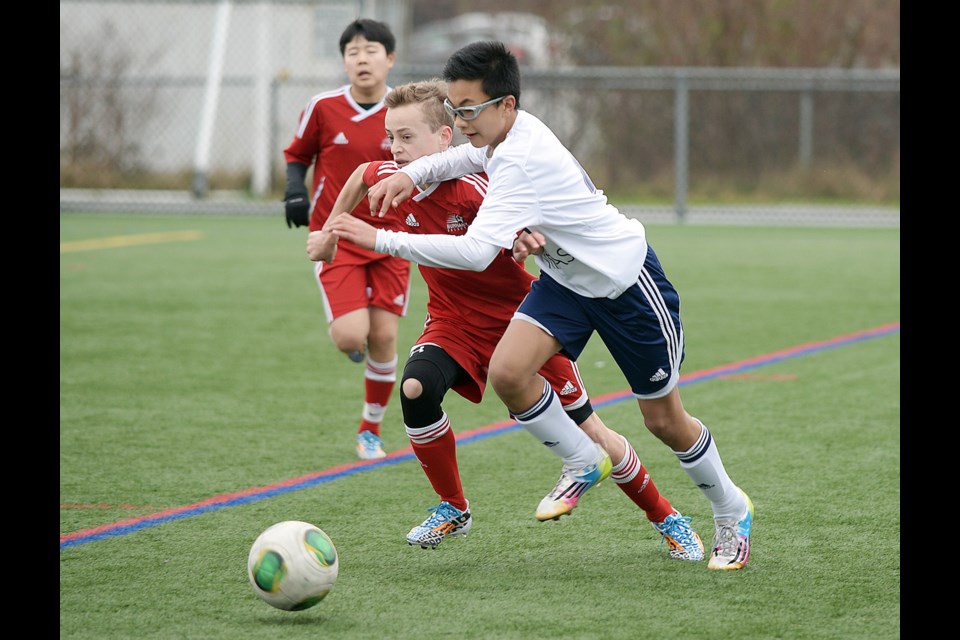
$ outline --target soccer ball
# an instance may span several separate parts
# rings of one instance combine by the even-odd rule
[[[299,611],[315,606],[329,594],[339,575],[338,555],[334,544],[326,533],[314,525],[301,521],[283,521],[269,527],[258,536],[251,547],[248,558],[248,577],[257,596],[275,608],[288,611]]]

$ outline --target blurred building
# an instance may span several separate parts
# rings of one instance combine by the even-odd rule
[[[414,29],[407,41],[405,50],[400,53],[403,61],[410,64],[441,64],[454,52],[465,45],[475,41],[492,40],[502,41],[514,54],[522,65],[533,67],[546,67],[551,65],[553,48],[546,20],[534,14],[515,12],[486,13],[480,12],[470,12],[445,20],[430,22]]]

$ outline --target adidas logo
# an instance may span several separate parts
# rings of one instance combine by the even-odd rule
[[[349,144],[349,140],[346,137],[343,132],[339,132],[335,137],[332,143],[342,145]]]
[[[412,213],[408,213],[405,219],[406,225],[412,227],[418,227],[421,225]]]
[[[645,474],[642,483],[641,487],[638,489],[637,494],[641,493],[646,489],[649,484],[650,480],[650,478],[649,474]]]
[[[403,305],[405,301],[405,297],[402,293],[393,299],[393,303],[397,305]]]
[[[560,391],[560,395],[568,395],[577,391],[577,388],[568,380],[565,384]]]
[[[662,368],[658,368],[657,372],[652,376],[648,379],[652,382],[658,382],[664,380],[669,376],[664,372]]]

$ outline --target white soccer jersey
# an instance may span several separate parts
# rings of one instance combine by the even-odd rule
[[[638,220],[626,217],[608,202],[602,191],[596,189],[579,163],[546,125],[528,112],[519,111],[518,116],[503,142],[487,157],[488,147],[478,148],[465,144],[416,160],[400,169],[419,184],[455,178],[467,173],[485,171],[489,178],[489,187],[484,202],[465,236],[442,237],[378,231],[376,249],[428,266],[483,270],[501,248],[511,248],[518,231],[524,228],[541,232],[546,240],[545,250],[534,258],[541,270],[566,287],[583,296],[615,298],[635,283],[644,263],[647,247],[644,227]]]

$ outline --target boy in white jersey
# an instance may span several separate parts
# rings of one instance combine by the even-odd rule
[[[482,400],[491,355],[535,278],[506,251],[501,251],[484,271],[419,267],[428,290],[427,315],[424,327],[405,364],[400,389],[405,431],[415,454],[440,501],[425,521],[407,533],[407,543],[435,549],[445,538],[466,535],[472,526],[473,516],[461,482],[451,419],[441,404],[451,389],[474,404]],[[674,559],[697,561],[704,557],[702,542],[688,522],[659,491],[628,439],[606,427],[592,407],[574,361],[556,353],[539,372],[551,385],[571,419],[609,454],[609,474],[620,490],[642,509]],[[370,187],[396,173],[401,166],[424,155],[447,149],[453,137],[454,119],[445,111],[446,85],[440,80],[403,84],[386,95],[387,112],[385,122],[394,160],[361,163],[347,180],[334,205],[330,220],[355,210]],[[403,205],[400,218],[410,233],[463,235],[476,216],[486,191],[487,175],[480,173],[418,187],[415,196]],[[589,485],[576,477],[579,470],[565,468],[554,489],[539,504],[535,516],[539,521],[555,520],[572,511]],[[322,230],[309,233],[306,250],[311,260],[335,261],[336,237]]]
[[[486,197],[474,221],[463,236],[416,235],[378,230],[351,222],[351,215],[334,219],[330,231],[361,246],[430,266],[483,270],[503,248],[512,248],[519,259],[532,250],[542,273],[512,319],[490,361],[489,382],[517,421],[544,443],[569,434],[572,425],[553,392],[536,370],[559,350],[576,360],[594,332],[598,333],[629,382],[649,430],[676,453],[682,467],[711,503],[716,532],[708,568],[715,570],[739,570],[748,562],[754,509],[750,498],[729,478],[709,430],[683,408],[678,387],[680,366],[684,356],[679,295],[668,281],[639,221],[623,216],[594,185],[574,157],[539,119],[519,109],[520,75],[516,58],[499,42],[475,42],[452,54],[442,73],[448,84],[447,110],[470,143],[416,160],[369,190],[370,211],[381,216],[410,197],[415,185],[453,178],[469,172],[485,171],[490,179]],[[517,243],[518,232],[529,230]]]

